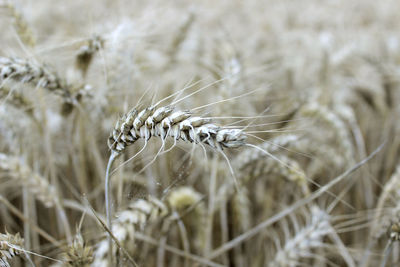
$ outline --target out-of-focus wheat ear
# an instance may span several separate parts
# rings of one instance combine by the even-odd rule
[[[301,188],[303,195],[308,195],[310,192],[308,186],[308,179],[306,174],[297,161],[283,154],[277,153],[283,150],[287,152],[287,148],[294,145],[300,140],[300,137],[296,135],[282,135],[265,142],[259,145],[260,150],[253,151],[255,150],[252,148],[243,150],[235,159],[234,164],[240,172],[241,177],[241,182],[245,183],[254,178],[258,178],[270,174],[275,174],[297,184]],[[267,154],[263,151],[269,152]],[[273,154],[273,157],[269,156]]]
[[[32,102],[21,93],[15,90],[11,90],[8,86],[4,85],[0,87],[0,105],[2,101],[4,101],[12,105],[16,108],[22,111],[28,115],[30,117],[34,118],[33,115],[34,106]]]
[[[180,220],[182,220],[189,235],[189,239],[191,243],[191,247],[195,248],[196,252],[200,252],[204,249],[205,235],[205,219],[206,211],[205,206],[202,200],[203,196],[199,192],[195,191],[192,187],[182,186],[184,187],[179,187],[172,190],[167,197],[166,200],[171,210],[175,211],[179,214]]]
[[[82,236],[81,233],[77,233],[73,240],[73,243],[69,246],[67,251],[63,254],[63,259],[64,265],[62,266],[69,267],[88,267],[92,264],[94,260],[93,255],[93,249],[92,247],[87,245]]]
[[[400,206],[399,202],[400,198],[398,191],[400,187],[400,165],[398,165],[395,171],[390,178],[386,183],[379,197],[376,208],[376,212],[374,215],[367,244],[360,266],[368,266],[373,248],[381,237],[390,230],[391,224],[395,221],[400,220]],[[394,206],[385,208],[385,204],[387,204],[387,201],[394,202]]]
[[[85,42],[85,44],[80,47],[77,53],[75,61],[75,65],[77,69],[81,71],[82,75],[82,77],[86,77],[87,72],[90,65],[94,56],[98,51],[104,47],[104,39],[100,37],[102,36],[96,35],[91,38]]]
[[[167,213],[167,207],[155,199],[149,197],[148,201],[144,199],[139,199],[132,202],[129,205],[126,209],[118,212],[112,224],[113,229],[110,229],[115,237],[125,249],[131,253],[136,251],[135,236],[135,232],[143,230],[147,223],[154,221],[161,217],[165,216]],[[92,264],[93,267],[105,267],[112,266],[107,257],[110,253],[115,257],[118,252],[115,246],[111,246],[108,240],[109,234],[107,238],[103,238],[97,245],[94,254],[94,260]]]
[[[0,233],[0,267],[11,267],[9,260],[10,260],[14,257],[20,255],[21,251],[22,249],[23,251],[23,241],[18,232],[16,235],[12,235],[8,233],[4,234]]]
[[[183,23],[179,28],[176,35],[174,37],[167,51],[168,55],[169,55],[170,61],[168,65],[176,59],[176,56],[182,44],[185,40],[193,23],[195,20],[195,15],[192,11],[187,17]]]
[[[371,236],[375,238],[375,239],[380,237],[387,231],[382,229],[387,229],[390,223],[389,218],[392,220],[394,214],[390,214],[389,216],[383,216],[384,210],[385,205],[388,200],[393,201],[393,197],[397,201],[400,201],[400,196],[398,192],[400,188],[400,165],[398,165],[395,171],[390,178],[386,183],[379,197],[376,209],[376,213],[374,217],[372,226],[371,227]],[[396,203],[396,210],[399,205]]]
[[[6,80],[12,80],[18,82],[27,83],[44,88],[50,91],[58,94],[65,98],[71,98],[71,93],[69,87],[63,79],[58,76],[55,72],[50,70],[48,66],[45,66],[26,59],[18,58],[14,58],[0,57],[0,82],[4,82]]]
[[[11,81],[30,84],[34,86],[43,88],[53,93],[61,96],[63,101],[61,110],[63,115],[67,115],[72,111],[74,106],[83,98],[81,97],[90,95],[91,87],[90,85],[75,85],[73,86],[69,84],[47,65],[37,63],[32,60],[17,58],[0,57],[0,88],[6,81]]]
[[[0,152],[0,172],[6,173],[10,177],[18,181],[26,186],[35,196],[39,200],[47,207],[52,207],[56,206],[58,201],[59,201],[54,187],[48,183],[47,179],[32,171],[29,166],[23,164],[19,158],[2,154]]]
[[[26,185],[27,189],[41,202],[48,208],[55,207],[59,213],[66,231],[67,239],[71,239],[71,232],[69,224],[64,210],[61,203],[55,187],[50,184],[49,183],[46,178],[43,177],[39,174],[31,170],[29,166],[23,163],[19,158],[0,153],[0,172],[6,173],[9,177],[14,179],[18,181],[22,184]]]
[[[324,240],[327,236],[331,238],[337,247],[338,251],[348,266],[356,267],[354,261],[341,241],[331,223],[332,217],[323,210],[316,206],[312,206],[310,214],[305,216],[307,216],[308,222],[303,228],[296,231],[294,237],[289,237],[286,235],[285,245],[283,247],[279,247],[274,259],[269,264],[269,266],[274,267],[297,266],[302,258],[309,255],[313,255],[312,250],[324,247],[326,241]],[[318,257],[322,257],[325,255],[318,255]],[[288,233],[287,228],[284,232]]]
[[[8,9],[10,13],[10,14],[13,18],[14,19],[13,24],[18,35],[23,44],[29,47],[34,47],[36,43],[36,39],[33,33],[32,29],[24,17],[22,13],[20,13],[10,1],[7,1],[7,3],[2,5],[1,3],[0,6]]]
[[[290,147],[297,143],[301,139],[300,136],[293,134],[286,135],[281,135],[271,139],[259,145],[260,148],[272,154],[288,147]],[[253,164],[261,158],[265,158],[267,155],[260,150],[248,149],[244,149],[236,158],[234,164],[240,170],[244,169],[249,166]]]
[[[384,256],[381,262],[381,263],[380,267],[384,267],[386,266],[390,255],[393,249],[393,246],[395,242],[399,242],[400,240],[400,222],[398,219],[397,221],[391,224],[387,231],[388,240],[386,246],[384,250]],[[396,264],[398,262],[392,262],[392,264]]]
[[[332,111],[326,107],[315,103],[305,105],[301,108],[300,113],[302,116],[306,116],[314,118],[320,120],[330,126],[335,132],[336,138],[344,156],[348,162],[349,167],[355,162],[354,157],[354,148],[349,134],[346,125],[341,118]]]

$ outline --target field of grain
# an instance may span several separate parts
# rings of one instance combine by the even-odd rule
[[[153,266],[157,267],[226,266],[232,267],[353,266],[370,267],[400,266],[400,14],[400,0],[344,0],[297,0],[146,1],[104,0],[98,1],[0,0],[0,267],[18,266]]]

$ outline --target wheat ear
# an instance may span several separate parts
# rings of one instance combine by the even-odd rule
[[[310,215],[311,220],[304,228],[297,230],[295,236],[287,240],[283,248],[279,247],[277,252],[273,261],[270,262],[269,266],[274,267],[298,266],[300,258],[312,255],[312,250],[324,246],[324,237],[329,236],[338,247],[341,254],[347,265],[354,267],[355,265],[354,261],[348,252],[331,224],[332,217],[323,210],[316,206],[312,206]]]
[[[76,68],[80,70],[81,72],[83,77],[86,77],[86,74],[89,67],[92,61],[93,57],[104,45],[104,41],[100,36],[96,35],[86,41],[88,42],[87,43],[81,46],[76,56],[75,63]]]
[[[1,101],[7,101],[16,108],[21,110],[27,114],[28,116],[33,117],[33,103],[22,94],[21,93],[14,90],[12,90],[8,87],[3,85],[4,86],[0,86],[0,99],[5,99]]]
[[[90,265],[93,261],[94,260],[93,255],[93,251],[92,247],[87,245],[82,236],[81,233],[77,233],[75,237],[74,238],[73,243],[68,247],[68,251],[64,253],[63,258],[65,265],[62,266],[69,267],[89,267]]]
[[[48,181],[38,173],[32,171],[30,167],[22,162],[19,158],[0,153],[0,172],[4,172],[12,178],[19,181],[27,187],[36,197],[39,200],[47,207],[55,207],[58,211],[62,220],[66,233],[68,240],[71,236],[71,232],[68,221],[66,215],[54,186],[50,185]]]
[[[110,170],[114,161],[120,154],[124,152],[126,147],[134,143],[139,139],[143,139],[146,143],[153,136],[161,138],[163,146],[167,137],[173,138],[175,143],[180,140],[192,143],[197,143],[206,144],[220,151],[224,148],[230,148],[239,147],[245,144],[246,136],[240,129],[227,129],[211,123],[210,119],[199,117],[193,117],[191,111],[175,111],[173,106],[165,106],[161,107],[151,106],[144,109],[139,112],[135,109],[133,109],[123,116],[117,123],[108,140],[108,145],[112,152],[110,156],[106,171],[105,188],[106,210],[108,227],[112,230],[111,209],[110,176]],[[110,236],[109,239],[110,246],[112,246],[112,241]]]
[[[4,3],[4,7],[8,9],[11,14],[10,14],[14,19],[14,25],[17,33],[22,43],[30,47],[34,47],[36,43],[36,39],[31,28],[21,12],[19,12],[11,2]]]
[[[6,155],[0,153],[0,172],[6,173],[10,177],[21,182],[23,184],[27,186],[27,187],[36,197],[39,200],[47,207],[52,207],[57,206],[58,200],[55,188],[51,185],[48,182],[45,178],[34,172],[30,168],[30,167],[22,163],[20,159],[16,157]]]
[[[8,261],[9,260],[18,255],[19,255],[22,249],[23,245],[23,241],[18,232],[16,235],[12,235],[8,233],[4,234],[0,233],[0,267],[11,267]]]
[[[110,229],[115,237],[121,244],[125,248],[129,251],[133,251],[135,249],[134,240],[134,236],[135,232],[144,228],[147,223],[155,220],[160,217],[165,216],[167,212],[167,208],[159,201],[150,197],[148,200],[140,199],[134,201],[124,210],[118,212],[116,218],[113,222],[112,229]],[[100,267],[105,266],[110,266],[107,263],[107,254],[112,253],[114,256],[117,252],[115,247],[110,246],[108,239],[104,239],[98,244],[94,254],[94,261],[92,266]]]
[[[181,219],[185,226],[188,231],[191,242],[194,246],[197,251],[203,251],[205,244],[205,218],[207,212],[204,204],[202,201],[203,197],[200,193],[196,191],[191,187],[183,186],[184,187],[179,187],[170,192],[166,199],[171,210],[171,212],[177,212],[180,221]]]
[[[0,81],[4,81],[6,79],[10,79],[24,83],[30,83],[44,88],[50,91],[60,94],[65,98],[71,99],[71,93],[67,85],[56,73],[51,71],[46,67],[28,60],[20,58],[12,58],[0,57]]]

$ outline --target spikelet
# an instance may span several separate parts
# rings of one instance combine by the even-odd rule
[[[163,141],[168,137],[172,137],[176,141],[180,139],[192,143],[204,143],[214,148],[221,149],[224,147],[230,148],[239,147],[245,144],[246,136],[240,129],[226,129],[211,123],[209,119],[200,117],[192,117],[190,111],[174,111],[173,106],[158,107],[152,106],[142,110],[139,112],[135,109],[131,110],[118,121],[108,140],[108,144],[110,149],[117,154],[123,152],[127,146],[131,145],[140,138],[147,141],[153,136],[160,137]]]
[[[153,198],[149,198],[149,200],[141,199],[132,202],[128,207],[128,208],[117,213],[112,225],[112,233],[125,249],[130,252],[135,251],[136,248],[135,243],[134,235],[136,231],[142,231],[147,223],[153,222],[157,219],[166,215],[167,213],[167,209],[163,204],[163,203]],[[107,254],[109,251],[109,241],[104,237],[99,243],[94,253],[94,261],[92,265],[94,267],[108,266]],[[116,246],[113,246],[113,255],[115,256],[117,252]]]
[[[57,205],[59,200],[58,200],[55,188],[51,185],[48,182],[45,178],[34,172],[30,168],[30,167],[22,163],[21,160],[16,157],[10,156],[0,153],[0,173],[4,172],[10,177],[20,182],[26,186],[35,196],[38,199],[47,207],[52,207]]]
[[[0,233],[0,267],[11,267],[11,266],[8,261],[14,257],[20,254],[20,250],[17,249],[19,248],[23,249],[23,241],[18,232],[16,235],[12,235],[8,233],[4,234]]]

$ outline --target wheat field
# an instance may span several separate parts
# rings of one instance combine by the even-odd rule
[[[322,267],[349,266],[373,267],[400,266],[400,101],[400,2],[393,0],[326,0],[170,1],[152,0],[144,1],[104,0],[100,1],[0,0],[0,267],[19,266],[182,266],[277,267],[310,266]]]

